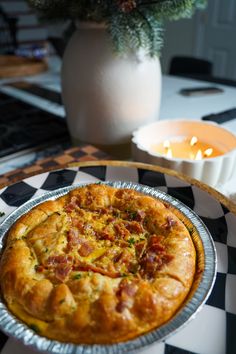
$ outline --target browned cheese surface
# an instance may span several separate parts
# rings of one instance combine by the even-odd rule
[[[100,184],[93,184],[78,188],[54,201],[48,201],[40,204],[16,221],[9,231],[5,248],[0,260],[0,271],[1,291],[10,311],[41,335],[57,340],[78,343],[114,343],[134,338],[155,328],[166,322],[174,315],[185,299],[191,287],[195,272],[196,255],[194,246],[187,228],[170,209],[157,199],[130,189],[118,189]]]

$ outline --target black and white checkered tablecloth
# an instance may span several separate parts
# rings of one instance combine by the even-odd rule
[[[133,167],[116,166],[92,166],[82,167],[75,167],[43,174],[28,178],[11,186],[6,187],[0,191],[0,210],[5,212],[5,217],[25,202],[48,191],[82,182],[92,182],[101,180],[138,182],[152,187],[156,187],[180,200],[198,214],[210,231],[214,240],[217,252],[218,263],[217,268],[217,278],[212,293],[203,308],[192,321],[176,333],[169,337],[164,341],[138,352],[144,354],[230,354],[236,354],[236,216],[211,195],[197,187],[167,174]],[[9,338],[4,334],[0,332],[0,348],[2,354],[25,354],[34,353],[34,350],[27,348],[22,344]]]

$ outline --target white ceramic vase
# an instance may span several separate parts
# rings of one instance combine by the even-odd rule
[[[113,52],[111,42],[104,26],[91,23],[80,24],[68,44],[63,58],[62,73],[62,97],[65,107],[68,125],[73,143],[83,142],[90,143],[109,151],[111,147],[125,146],[130,143],[132,132],[142,125],[150,123],[158,119],[159,115],[161,92],[161,70],[159,60],[151,58],[145,55],[142,50],[136,53],[129,53],[119,56]]]

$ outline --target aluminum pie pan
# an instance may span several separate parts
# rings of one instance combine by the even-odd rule
[[[197,256],[195,279],[188,295],[184,302],[177,312],[171,319],[161,326],[149,332],[129,341],[112,344],[96,344],[92,345],[67,343],[49,339],[37,334],[26,325],[15,317],[8,309],[1,297],[0,299],[0,329],[9,336],[20,341],[25,345],[34,349],[44,352],[59,354],[106,354],[133,353],[150,345],[163,340],[183,327],[200,311],[210,294],[214,284],[216,276],[216,268],[217,264],[216,251],[212,237],[207,228],[196,213],[195,213],[183,203],[158,189],[131,182],[120,182],[122,181],[110,182],[98,182],[118,188],[129,188],[158,199],[168,204],[171,209],[184,223],[191,232],[192,239],[196,250]],[[53,200],[62,196],[74,189],[90,183],[82,183],[62,188],[46,193],[41,196],[28,201],[18,208],[4,220],[0,227],[0,251],[4,245],[4,240],[8,230],[17,219],[37,205],[49,199]]]

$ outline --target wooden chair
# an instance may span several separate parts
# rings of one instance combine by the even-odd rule
[[[236,82],[235,80],[219,77],[213,75],[213,64],[209,61],[202,59],[191,57],[177,56],[172,58],[170,65],[169,74],[179,76],[186,77],[209,82],[219,84],[236,87]]]
[[[211,62],[207,60],[192,57],[180,56],[176,56],[172,58],[170,63],[169,74],[172,75],[188,77],[192,77],[192,78],[200,76],[212,76],[212,72],[213,66]]]
[[[17,39],[17,18],[12,18],[7,15],[4,10],[0,7],[0,29],[1,27],[0,34],[0,54],[14,54],[14,53],[18,46]]]

